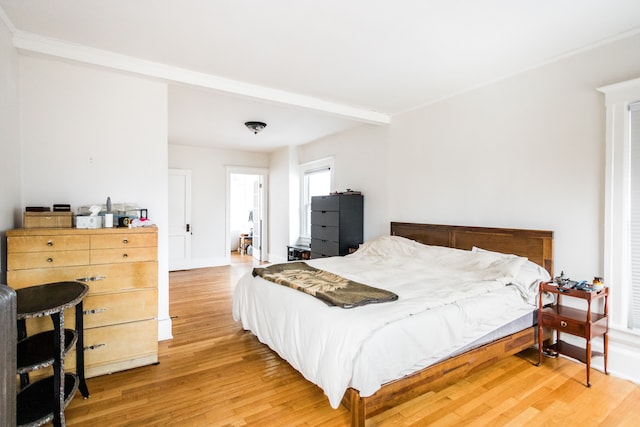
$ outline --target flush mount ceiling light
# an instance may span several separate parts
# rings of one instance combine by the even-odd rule
[[[261,122],[257,121],[247,121],[249,122],[245,122],[245,126],[251,131],[255,134],[256,134],[261,131],[267,126],[266,123]]]

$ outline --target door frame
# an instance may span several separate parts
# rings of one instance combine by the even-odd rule
[[[268,181],[269,169],[265,168],[254,167],[226,166],[226,195],[225,204],[226,208],[225,221],[225,256],[227,261],[230,265],[231,242],[230,241],[230,210],[231,174],[259,175],[263,177],[262,200],[262,225],[261,252],[261,261],[267,261],[268,255],[269,229],[268,213]]]

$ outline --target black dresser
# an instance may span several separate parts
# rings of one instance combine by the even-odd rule
[[[317,258],[335,256],[342,256],[348,254],[350,249],[356,249],[363,241],[363,196],[359,194],[335,194],[324,196],[313,196],[311,203],[311,258]]]

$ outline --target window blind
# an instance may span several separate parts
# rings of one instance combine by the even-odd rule
[[[631,103],[629,110],[630,118],[630,195],[630,211],[629,215],[630,223],[630,234],[629,239],[631,254],[631,282],[629,327],[633,329],[640,329],[640,102]]]

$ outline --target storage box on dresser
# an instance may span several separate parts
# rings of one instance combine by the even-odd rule
[[[84,301],[84,336],[86,376],[90,377],[145,365],[157,362],[158,345],[157,332],[157,291],[158,275],[157,252],[157,227],[138,228],[70,229],[17,229],[7,231],[7,283],[15,289],[54,282],[76,280],[87,283],[89,291]],[[51,323],[40,317],[27,324],[28,332],[51,329]],[[64,322],[74,322],[73,310],[66,310]],[[74,366],[74,357],[67,357],[69,369]]]
[[[313,196],[311,203],[311,258],[347,255],[351,249],[357,249],[363,240],[363,196],[359,194],[335,194],[326,196]]]
[[[23,217],[23,224],[24,228],[71,228],[73,225],[73,216],[72,212],[24,212]]]

